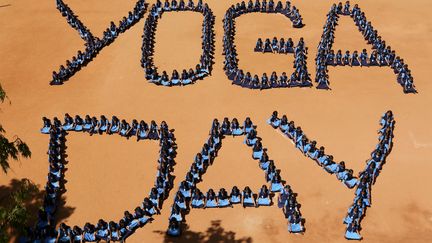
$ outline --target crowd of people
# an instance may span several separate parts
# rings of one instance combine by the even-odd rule
[[[50,135],[50,141],[48,153],[50,163],[43,208],[39,210],[38,221],[35,227],[30,229],[27,236],[27,242],[88,242],[111,241],[123,241],[141,227],[152,220],[152,216],[159,213],[163,203],[173,186],[173,178],[172,174],[175,163],[174,159],[176,155],[176,144],[174,135],[164,120],[159,127],[153,120],[148,127],[144,121],[138,123],[134,119],[131,126],[124,120],[120,121],[114,115],[110,123],[103,115],[98,121],[95,117],[86,116],[84,120],[77,116],[73,118],[67,113],[62,123],[57,117],[52,121],[44,116],[41,132]],[[134,209],[133,214],[125,210],[124,217],[117,222],[112,221],[108,222],[101,219],[96,224],[86,223],[83,227],[75,226],[71,227],[63,223],[56,229],[55,215],[60,198],[65,189],[64,184],[65,158],[65,136],[71,131],[80,132],[87,132],[91,134],[118,134],[125,137],[137,136],[137,140],[146,139],[159,140],[160,147],[157,171],[157,175],[154,186],[150,191],[149,196],[144,198],[142,204]]]
[[[359,232],[362,229],[360,224],[366,213],[366,209],[371,206],[371,192],[372,186],[375,182],[377,177],[382,169],[388,155],[392,148],[393,133],[395,124],[395,122],[392,111],[387,111],[382,117],[380,122],[381,128],[379,131],[379,142],[374,150],[371,154],[371,158],[366,161],[366,166],[364,171],[360,173],[358,183],[355,192],[355,197],[352,205],[349,209],[344,221],[347,226],[345,237],[351,240],[361,240],[362,238]]]
[[[274,111],[270,118],[266,121],[275,129],[278,129],[285,135],[292,140],[295,145],[303,154],[305,156],[312,159],[321,167],[326,171],[331,174],[335,174],[338,180],[344,183],[348,188],[352,188],[356,186],[358,182],[357,178],[353,174],[353,170],[345,168],[345,161],[338,162],[334,162],[334,156],[326,154],[324,146],[317,146],[317,141],[311,140],[305,135],[300,126],[296,128],[294,121],[289,121],[286,115],[283,115],[281,119],[278,116],[278,112]]]
[[[61,13],[63,17],[65,17],[67,21],[70,26],[78,31],[82,39],[86,42],[92,42],[94,39],[93,35],[90,31],[78,18],[69,6],[61,0],[56,0],[56,4],[57,8]]]
[[[174,86],[187,85],[193,83],[197,80],[202,79],[210,74],[212,69],[214,49],[214,31],[213,29],[215,18],[207,3],[203,4],[201,0],[196,4],[191,0],[187,4],[182,0],[171,0],[173,1],[166,0],[164,4],[159,0],[151,8],[150,13],[145,23],[143,39],[141,65],[145,70],[145,75],[146,79],[155,84],[166,86]],[[162,16],[164,12],[170,12],[172,11],[189,11],[203,13],[204,19],[202,26],[202,48],[203,52],[200,57],[200,63],[196,65],[195,70],[191,68],[187,71],[185,68],[181,73],[174,69],[170,78],[166,71],[158,72],[158,68],[154,65],[153,54],[154,54],[155,36],[158,21]]]
[[[288,38],[286,42],[284,38],[280,38],[280,40],[279,41],[276,37],[272,37],[274,38],[270,41],[271,40],[267,37],[263,43],[262,38],[258,38],[256,45],[254,49],[255,52],[270,53],[278,53],[283,54],[294,53],[294,49],[295,47],[292,38]]]
[[[272,193],[279,193],[278,202],[278,206],[282,208],[285,215],[288,221],[288,228],[291,233],[300,233],[304,231],[303,222],[299,209],[299,205],[296,199],[296,194],[292,192],[290,186],[285,185],[273,161],[268,158],[267,149],[263,148],[261,140],[257,135],[256,128],[250,118],[247,118],[241,127],[236,117],[231,121],[225,117],[221,125],[217,119],[213,121],[210,132],[210,136],[203,146],[201,152],[196,155],[193,163],[184,180],[180,182],[179,188],[175,196],[169,219],[170,221],[167,234],[171,236],[180,236],[182,232],[182,223],[185,222],[185,215],[189,213],[190,208],[218,208],[231,207],[236,204],[241,204],[245,207],[249,207],[268,206],[272,205]],[[222,141],[227,136],[245,136],[244,143],[253,149],[252,158],[259,161],[258,163],[260,167],[265,173],[266,180],[269,185],[263,185],[258,194],[254,194],[247,185],[242,192],[237,186],[233,187],[230,194],[223,187],[218,191],[211,189],[204,195],[197,187],[197,183],[202,182],[202,176],[213,163],[222,145]]]
[[[256,74],[252,80],[249,71],[245,76],[241,69],[229,76],[233,83],[244,87],[255,88],[259,88],[261,89],[266,88],[289,87],[311,87],[312,85],[310,75],[307,69],[307,48],[302,37],[296,47],[290,37],[286,43],[283,37],[279,40],[275,37],[271,40],[267,38],[263,44],[261,38],[258,39],[254,50],[255,52],[270,53],[279,53],[281,54],[294,53],[294,71],[289,79],[284,71],[278,79],[276,72],[273,72],[269,80],[266,75],[268,74],[264,73],[260,83]]]
[[[367,20],[364,12],[356,4],[352,9],[349,0],[344,5],[340,2],[337,6],[335,3],[328,14],[321,40],[318,47],[318,53],[316,59],[316,76],[317,88],[322,89],[329,89],[329,79],[327,65],[338,66],[359,66],[363,67],[376,66],[388,66],[392,68],[397,76],[397,81],[403,87],[404,93],[417,93],[413,83],[413,78],[407,64],[405,64],[403,59],[396,55],[395,51],[387,44],[373,27],[370,21]],[[344,55],[340,49],[335,55],[332,46],[334,42],[335,34],[334,34],[340,15],[351,17],[367,42],[372,45],[373,52],[369,55],[365,49],[360,53],[357,51],[350,52],[346,51]]]
[[[238,62],[237,53],[234,42],[235,36],[235,19],[244,14],[257,12],[266,13],[278,13],[287,16],[292,22],[294,27],[303,27],[302,18],[297,9],[288,1],[284,5],[279,1],[275,4],[272,0],[268,2],[264,0],[260,2],[260,0],[256,0],[255,4],[250,0],[247,5],[244,1],[231,6],[227,11],[223,20],[224,26],[224,31],[223,44],[224,50],[223,55],[225,55],[224,66],[224,71],[233,84],[252,89],[265,89],[283,87],[311,87],[310,78],[306,66],[306,49],[302,39],[295,48],[291,40],[282,46],[275,43],[272,45],[269,40],[264,43],[258,41],[255,51],[268,52],[288,53],[292,51],[295,55],[295,70],[289,79],[285,72],[279,76],[274,71],[269,79],[266,73],[261,74],[261,79],[258,75],[243,71],[238,66]]]
[[[53,71],[52,76],[51,85],[61,85],[71,77],[83,67],[93,60],[94,57],[106,46],[110,45],[117,37],[139,21],[144,15],[147,5],[144,0],[138,0],[133,10],[129,12],[127,17],[123,17],[117,27],[114,22],[111,22],[109,27],[104,31],[102,39],[93,36],[89,30],[85,27],[69,7],[61,0],[56,0],[57,8],[67,20],[69,24],[79,32],[82,38],[86,41],[85,46],[85,51],[79,50],[76,56],[73,56],[71,60],[67,60],[65,65],[61,65],[58,72]]]

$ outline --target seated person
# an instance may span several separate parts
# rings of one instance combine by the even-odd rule
[[[71,238],[72,232],[71,228],[64,223],[61,223],[58,232],[58,241],[56,242],[63,243],[69,243],[71,242]]]
[[[268,156],[265,150],[264,150],[260,159],[259,164],[261,169],[266,170],[267,170],[267,169],[271,163],[271,161],[270,161]]]
[[[288,120],[286,115],[283,115],[280,121],[279,129],[284,133],[287,131],[288,131],[289,125]]]
[[[165,0],[163,10],[166,11],[170,11],[171,9],[171,5],[169,1],[170,0]]]
[[[62,128],[64,129],[62,130],[68,131],[74,129],[74,120],[67,112],[65,115],[64,121],[65,121]]]
[[[80,116],[76,115],[74,121],[75,126],[74,129],[76,131],[83,131],[83,128],[84,122],[82,118]]]
[[[270,85],[268,77],[266,73],[263,73],[262,77],[261,78],[261,84],[260,89],[266,89],[270,88]]]
[[[129,122],[128,124],[124,119],[123,119],[120,124],[120,129],[119,134],[123,137],[127,137],[129,136],[128,132],[130,128]]]
[[[264,53],[269,53],[273,52],[272,49],[270,40],[267,38],[264,43],[263,52]]]
[[[183,180],[180,184],[179,188],[179,192],[181,192],[181,193],[185,199],[190,199],[192,196],[192,191],[188,184],[184,181]]]
[[[84,227],[83,234],[84,241],[89,242],[95,242],[96,240],[95,232],[95,228],[94,225],[90,224],[91,223],[86,223]]]
[[[358,221],[354,221],[348,225],[345,235],[345,238],[349,240],[361,240],[362,238],[358,231],[359,231],[359,226],[357,222]]]
[[[279,127],[281,123],[281,121],[278,117],[278,113],[279,112],[275,111],[271,114],[273,115],[267,120],[267,123],[271,125],[275,129]]]
[[[137,141],[142,140],[147,138],[149,132],[149,128],[147,123],[146,123],[142,120],[141,120],[138,126],[137,137]]]
[[[74,226],[72,232],[72,234],[71,234],[73,242],[81,242],[83,239],[82,233],[82,229],[78,226]]]
[[[254,130],[254,126],[253,123],[249,117],[248,116],[245,120],[243,128],[244,129],[244,133],[246,133],[246,134],[250,132],[252,130]]]
[[[214,193],[213,189],[209,189],[208,193],[207,191],[206,200],[207,198],[206,204],[206,208],[213,208],[218,207],[217,198],[215,192]]]
[[[269,0],[267,12],[271,12],[269,13],[275,12],[274,0],[273,2],[273,0]]]
[[[179,207],[176,205],[174,205],[171,210],[171,214],[169,218],[170,222],[172,220],[177,220],[175,221],[181,222],[183,221],[183,217]]]
[[[350,51],[346,51],[346,52],[343,57],[343,65],[346,66],[350,66],[351,62],[351,56]]]
[[[270,206],[272,202],[271,201],[270,193],[266,185],[263,185],[259,192],[258,196],[258,200],[257,205],[260,206]]]
[[[319,150],[316,147],[316,141],[313,141],[309,143],[305,146],[305,151],[307,156],[312,159],[316,160],[318,157]]]
[[[256,41],[256,46],[254,50],[256,52],[263,52],[263,43],[261,38],[258,38],[257,43]]]
[[[292,196],[293,198],[293,193],[289,185],[285,185],[284,189],[280,191],[280,192],[278,196],[278,206],[279,208],[283,208],[288,202],[288,201]]]
[[[353,66],[360,66],[359,56],[357,51],[354,51],[351,58],[351,61],[350,65]]]
[[[279,41],[279,51],[277,52],[282,53],[284,53],[285,55],[286,51],[285,46],[285,42],[284,38],[281,38]]]
[[[256,131],[254,130],[252,130],[248,133],[247,134],[245,140],[245,144],[249,146],[254,146],[255,144],[258,140],[257,136],[256,135]]]
[[[329,165],[325,166],[325,170],[330,173],[335,174],[333,173],[338,173],[344,171],[345,171],[345,163],[346,162],[342,161],[339,163],[330,163]]]
[[[379,57],[377,57],[378,55],[376,51],[373,51],[370,56],[369,61],[369,66],[378,66],[379,64],[377,58]]]
[[[230,122],[227,117],[225,117],[221,126],[220,131],[221,129],[221,134],[224,135],[231,135],[231,126]]]
[[[301,217],[297,211],[294,211],[289,219],[289,232],[292,233],[300,233],[304,232],[304,229],[301,221]]]
[[[262,145],[260,141],[259,140],[254,144],[253,149],[253,156],[252,154],[253,159],[261,159],[262,156],[264,151]]]
[[[204,195],[200,190],[196,188],[193,193],[192,198],[191,204],[192,208],[204,208],[205,204],[205,199]]]
[[[140,207],[136,207],[134,211],[134,219],[138,220],[140,224],[140,227],[144,226],[150,219],[151,221],[151,219],[150,215],[141,208]]]
[[[108,225],[104,220],[101,219],[100,218],[96,227],[96,240],[98,241],[105,240],[103,241],[108,241],[109,236],[109,232]]]
[[[260,81],[258,75],[254,75],[253,80],[252,78],[251,84],[249,88],[256,89],[257,89],[261,88],[260,83]]]
[[[243,70],[239,69],[237,72],[237,73],[233,81],[233,84],[242,85],[243,81],[245,76],[244,75]]]
[[[43,122],[43,128],[39,131],[41,131],[41,133],[45,134],[49,134],[50,131],[52,126],[50,119],[49,119],[45,117],[42,118]]]
[[[171,78],[171,84],[174,85],[180,85],[181,83],[181,81],[178,73],[177,70],[173,70],[173,72]]]
[[[189,76],[188,72],[184,69],[183,69],[181,77],[181,81],[183,85],[186,85],[192,83],[192,81],[189,77]]]
[[[163,70],[161,78],[160,83],[161,84],[164,86],[171,86],[171,83],[169,78],[165,70],[164,72]]]
[[[272,50],[274,53],[280,52],[279,51],[279,43],[277,38],[275,36],[272,40],[271,44]]]
[[[250,73],[251,72],[247,72],[241,84],[242,87],[251,88],[252,86],[252,77]]]
[[[230,200],[231,204],[236,204],[241,203],[242,196],[241,195],[240,190],[236,187],[238,186],[234,186],[232,189],[230,196]]]
[[[118,133],[120,128],[120,123],[119,119],[115,116],[113,116],[110,124],[108,128],[109,134],[116,133]]]
[[[155,121],[153,120],[152,119],[150,126],[148,137],[149,139],[154,140],[159,140],[159,130],[157,125]]]
[[[116,222],[110,221],[109,224],[109,230],[110,234],[109,239],[112,241],[119,241],[120,239],[119,228],[118,224],[114,223]]]
[[[276,88],[280,86],[278,82],[278,77],[276,73],[277,72],[272,72],[272,74],[270,78],[270,87],[272,88]]]
[[[160,213],[158,209],[150,200],[150,199],[146,197],[143,201],[141,206],[142,208],[146,213],[146,214],[151,215],[160,214]]]
[[[287,42],[285,44],[285,49],[287,53],[294,53],[294,43],[292,39],[293,38],[288,38]]]
[[[271,181],[271,191],[273,192],[277,192],[281,191],[284,187],[283,186],[282,180],[279,174],[279,171],[276,170],[274,175]]]
[[[326,64],[328,65],[335,66],[335,55],[333,50],[330,50],[327,55],[326,58]]]
[[[175,219],[170,219],[169,224],[168,230],[167,231],[167,235],[175,237],[177,237],[181,235],[181,229],[179,221],[178,221]]]
[[[360,66],[369,66],[368,57],[368,55],[366,49],[363,49],[363,50],[360,55]]]
[[[149,199],[155,207],[159,208],[160,202],[160,197],[156,188],[154,187],[153,187],[150,192],[149,195]]]
[[[235,136],[243,135],[243,130],[240,126],[238,121],[237,118],[235,118],[232,120],[231,127],[232,135]]]
[[[175,205],[181,209],[185,210],[187,209],[186,200],[182,193],[180,192],[182,191],[178,191],[174,199],[174,201]]]
[[[255,199],[253,194],[251,190],[247,185],[243,191],[243,207],[255,207]]]
[[[129,230],[127,225],[124,219],[121,219],[119,222],[118,232],[119,234],[119,238],[123,240],[125,239],[133,233]]]
[[[218,194],[218,203],[219,207],[226,207],[231,206],[231,204],[227,193],[225,189],[223,188],[221,188]]]
[[[343,58],[341,49],[340,51],[339,49],[336,55],[336,65],[341,66],[343,66],[344,65],[342,60]]]
[[[129,129],[128,128],[127,135],[130,136],[136,136],[137,134],[138,129],[138,125],[139,125],[137,120],[135,119],[133,119]]]
[[[298,83],[299,78],[296,72],[293,72],[289,80],[288,79],[288,83],[287,86],[290,87],[296,87],[300,86],[299,81]]]

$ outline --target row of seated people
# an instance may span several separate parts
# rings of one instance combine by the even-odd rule
[[[366,19],[365,13],[361,11],[357,4],[351,9],[350,3],[348,0],[343,7],[342,3],[334,4],[327,16],[326,22],[319,46],[316,61],[317,70],[316,79],[319,88],[327,89],[329,84],[327,72],[328,72],[327,66],[329,59],[332,55],[331,51],[335,36],[334,33],[340,15],[347,15],[351,17],[367,42],[372,45],[372,49],[376,52],[371,55],[368,65],[386,66],[390,66],[398,76],[397,79],[399,83],[403,86],[405,93],[415,93],[416,91],[413,82],[413,78],[407,64],[405,64],[403,59],[396,55],[395,51],[382,40],[377,31],[372,26],[371,22]],[[332,65],[346,65],[344,61],[340,63],[336,60]],[[353,62],[345,62],[351,64]],[[353,67],[357,65],[349,65]]]
[[[263,42],[261,38],[258,38],[256,45],[254,49],[255,52],[272,53],[282,53],[280,54],[294,53],[294,50],[295,46],[293,41],[292,38],[288,38],[286,42],[284,38],[280,38],[280,40],[279,40],[275,37],[274,36],[271,42],[269,38],[266,38],[264,42]]]
[[[205,196],[198,188],[191,189],[188,184],[184,180],[180,185],[180,190],[177,194],[175,200],[175,207],[177,207],[176,213],[171,214],[171,218],[175,218],[178,222],[183,220],[180,209],[187,210],[186,200],[189,199],[191,208],[218,208],[231,207],[235,204],[241,204],[245,207],[251,207],[268,206],[272,205],[272,195],[266,185],[263,185],[258,194],[253,194],[250,188],[246,186],[242,193],[235,185],[232,189],[230,194],[222,187],[216,195],[214,189],[209,189]]]
[[[145,23],[143,39],[141,65],[145,70],[145,75],[146,79],[155,84],[166,86],[172,86],[187,85],[195,82],[196,80],[201,79],[210,74],[211,70],[214,48],[214,35],[213,28],[215,18],[207,3],[203,4],[201,0],[199,0],[196,6],[192,0],[189,0],[187,6],[184,1],[180,0],[179,3],[175,0],[170,1],[166,0],[164,5],[158,0],[151,8],[150,14]],[[158,68],[154,65],[153,54],[154,56],[155,34],[159,18],[161,18],[164,12],[169,12],[171,11],[190,11],[202,13],[204,17],[204,20],[202,26],[202,48],[203,52],[200,58],[200,63],[196,65],[195,70],[190,67],[189,71],[183,70],[180,75],[177,70],[173,70],[171,78],[165,70],[161,74],[157,72]]]
[[[102,240],[109,241],[122,241],[133,233],[139,227],[144,226],[147,222],[151,221],[153,215],[158,214],[162,206],[162,202],[166,199],[173,185],[173,178],[172,174],[175,163],[174,159],[176,155],[176,145],[174,136],[165,123],[161,124],[156,133],[160,139],[160,147],[157,172],[157,177],[148,197],[144,198],[142,205],[134,210],[133,215],[126,210],[125,215],[118,223],[112,222],[106,224],[104,220],[100,220],[96,227],[88,222],[83,228],[76,226],[71,228],[63,223],[59,229],[55,229],[54,214],[58,204],[58,199],[64,190],[62,183],[65,175],[61,172],[64,168],[63,162],[56,161],[64,161],[64,147],[65,142],[64,135],[66,131],[81,131],[81,129],[76,130],[76,126],[84,126],[75,123],[69,124],[71,116],[67,115],[65,124],[61,124],[59,120],[55,117],[53,125],[49,119],[44,118],[44,126],[41,130],[42,133],[49,133],[51,138],[49,153],[50,168],[50,172],[46,189],[46,193],[44,207],[39,213],[39,219],[35,228],[30,231],[27,237],[29,242],[94,242]]]
[[[353,177],[353,171],[344,167],[346,162],[342,161],[338,163],[333,160],[334,159],[332,155],[327,155],[323,146],[317,148],[317,141],[309,140],[300,127],[296,127],[293,121],[288,121],[287,116],[283,114],[282,118],[278,118],[278,112],[274,111],[270,118],[268,119],[267,123],[271,125],[275,129],[279,129],[285,135],[292,140],[296,147],[306,156],[312,159],[320,166],[326,171],[331,174],[335,174],[338,180],[344,183],[347,187],[352,188],[356,186],[358,182],[357,178]]]
[[[242,69],[237,69],[236,73],[235,71],[226,70],[229,79],[232,80],[233,84],[248,88],[255,89],[264,89],[286,87],[311,87],[312,85],[311,79],[309,74],[307,70],[307,56],[306,54],[307,48],[305,48],[303,38],[301,38],[298,44],[294,49],[294,58],[295,56],[294,65],[294,71],[289,79],[284,71],[279,78],[276,72],[272,72],[270,79],[265,72],[260,79],[257,75],[252,76],[248,71],[245,75]]]
[[[203,208],[226,207],[238,203],[242,203],[244,207],[263,205],[270,205],[271,201],[270,192],[281,192],[284,188],[279,172],[274,165],[273,161],[270,161],[265,151],[262,147],[260,140],[256,133],[255,127],[249,117],[246,119],[243,127],[238,126],[238,120],[234,118],[231,123],[228,118],[225,117],[221,125],[217,119],[213,121],[210,132],[210,137],[207,142],[203,145],[202,151],[196,155],[195,159],[189,171],[186,175],[185,180],[181,182],[171,210],[170,223],[167,234],[173,236],[179,236],[181,233],[181,223],[185,221],[185,215],[189,212],[190,208]],[[221,146],[221,142],[224,136],[237,136],[245,134],[245,144],[253,148],[253,158],[260,160],[259,165],[266,173],[266,181],[270,183],[269,189],[264,185],[260,192],[257,203],[250,188],[246,187],[242,195],[237,187],[234,188],[229,196],[225,189],[221,189],[216,197],[214,190],[210,190],[205,197],[197,188],[197,184],[202,180],[202,176],[213,162],[216,157]],[[293,232],[301,232],[303,229],[297,203],[294,203],[295,197],[287,197],[284,199],[294,198],[292,202],[286,204],[291,206],[295,206],[296,210],[287,210],[287,217],[293,221],[299,221],[299,225],[291,226]],[[291,215],[294,211],[298,213],[295,217]],[[280,203],[285,206],[285,201]]]
[[[63,17],[65,17],[67,21],[70,26],[78,31],[82,39],[87,42],[91,42],[95,39],[94,38],[92,34],[88,28],[83,24],[69,7],[66,3],[63,2],[63,0],[56,0],[56,4],[57,8],[61,13]]]
[[[279,13],[284,15],[290,19],[293,23],[293,27],[299,28],[304,27],[301,16],[298,9],[294,6],[291,6],[291,1],[286,1],[285,4],[281,1],[276,1],[276,4],[274,0],[265,1],[267,0],[255,0],[255,4],[252,0],[249,0],[247,5],[245,1],[236,4],[235,7],[238,11],[237,12],[238,16],[242,15],[242,14],[258,12],[265,13]]]
[[[392,112],[388,111],[383,116],[380,122],[382,127],[379,131],[379,142],[371,155],[371,158],[366,161],[366,167],[359,177],[360,182],[359,182],[355,192],[355,197],[352,205],[349,209],[344,221],[347,226],[345,237],[351,240],[361,240],[362,238],[359,232],[362,229],[360,224],[366,213],[366,208],[371,206],[371,189],[377,178],[387,157],[391,150],[392,146],[393,132],[395,123]]]
[[[122,18],[117,27],[112,21],[109,27],[104,31],[102,39],[88,35],[85,45],[85,50],[83,53],[80,49],[75,57],[74,55],[71,60],[66,60],[66,66],[61,65],[58,72],[53,71],[52,76],[51,85],[60,85],[71,77],[83,67],[93,60],[93,59],[99,52],[103,48],[111,44],[117,38],[119,34],[124,32],[138,22],[143,17],[146,10],[146,5],[145,0],[138,0],[133,11],[128,13],[128,16]],[[60,11],[64,9],[70,9],[60,0],[58,0],[57,4]],[[70,23],[73,28],[79,20],[75,17],[73,22]]]
[[[281,13],[289,17],[292,21],[294,26],[300,27],[303,26],[300,15],[295,7],[291,8],[291,4],[288,0],[284,8],[280,0],[273,9],[273,7],[269,8],[266,1],[261,2],[258,0],[254,3],[250,0],[247,6],[244,1],[230,7],[225,14],[224,21],[223,54],[225,56],[224,65],[224,70],[229,79],[234,81],[233,84],[240,85],[243,87],[255,89],[263,89],[279,87],[290,87],[287,82],[288,78],[286,80],[282,80],[281,84],[277,84],[280,82],[269,82],[267,75],[263,75],[261,81],[257,75],[251,74],[249,75],[238,67],[238,61],[236,48],[234,44],[235,34],[235,19],[243,14],[255,12],[276,13]],[[309,79],[308,73],[304,71],[298,72],[296,70],[295,75],[292,75],[292,84],[299,83],[293,86],[309,86],[308,82],[303,81]],[[270,6],[274,6],[273,2]]]
[[[57,207],[61,199],[61,196],[64,191],[64,174],[66,161],[65,144],[65,132],[56,126],[49,132],[50,138],[47,155],[49,163],[47,181],[45,186],[46,194],[45,194],[42,208],[38,212],[38,219],[33,231],[34,235],[30,236],[37,236],[43,238],[49,235],[51,228],[55,227],[55,215]]]
[[[338,50],[336,54],[331,49],[328,54],[326,60],[327,65],[336,66],[359,66],[363,67],[376,66],[388,66],[389,63],[393,63],[395,56],[395,52],[387,56],[380,53],[375,50],[369,55],[365,48],[359,55],[358,51],[354,51],[351,55],[350,51],[346,51],[343,55],[341,50]]]
[[[263,148],[260,138],[256,136],[256,131],[251,129],[251,132],[246,135],[245,143],[250,146],[252,146],[252,152],[253,150],[252,158],[259,161],[259,165],[261,169],[265,171],[265,178],[268,183],[270,183],[270,191],[280,193],[278,200],[278,206],[282,208],[285,215],[288,221],[288,228],[289,232],[294,233],[301,233],[304,231],[303,222],[299,209],[300,205],[297,203],[296,196],[292,191],[289,185],[283,186],[283,182],[281,178],[279,170],[277,170],[274,164],[273,160],[270,160],[267,154],[267,149]]]
[[[149,126],[143,119],[139,122],[134,118],[130,125],[125,119],[120,120],[114,115],[110,121],[102,114],[99,120],[95,117],[91,117],[87,114],[83,120],[78,114],[73,118],[66,112],[63,124],[56,116],[51,123],[50,119],[43,117],[43,127],[40,132],[47,134],[54,127],[60,127],[66,131],[71,131],[88,132],[90,135],[107,133],[108,134],[118,134],[121,136],[128,138],[135,136],[137,141],[145,139],[158,140],[160,139],[162,135],[160,131],[168,130],[166,122],[162,120],[160,128],[159,128],[155,121],[151,121]],[[172,132],[169,132],[168,136],[172,136]]]

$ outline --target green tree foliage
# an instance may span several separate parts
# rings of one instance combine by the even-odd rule
[[[29,216],[30,214],[28,210],[28,203],[34,201],[35,196],[38,198],[40,193],[38,187],[34,183],[27,179],[20,180],[15,180],[12,187],[3,187],[5,195],[0,199],[1,206],[0,207],[0,243],[11,241],[11,236],[17,237],[19,235],[24,235],[25,228],[28,223]]]
[[[8,242],[13,232],[20,234],[23,233],[29,217],[25,202],[29,200],[38,190],[37,186],[27,179],[22,179],[18,184],[16,188],[0,198],[0,242]],[[0,123],[0,165],[4,173],[6,174],[10,168],[9,160],[19,160],[19,156],[26,158],[31,157],[31,152],[28,146],[20,138],[15,136],[11,141],[5,135],[6,132]],[[2,86],[0,84],[0,103],[3,103],[8,98]]]
[[[5,130],[0,123],[0,165],[4,173],[7,173],[10,167],[9,161],[10,159],[14,160],[18,160],[20,156],[27,158],[31,157],[31,152],[29,148],[26,143],[25,143],[19,138],[15,136],[11,141],[5,137]],[[7,97],[6,93],[0,84],[0,102],[3,103]]]

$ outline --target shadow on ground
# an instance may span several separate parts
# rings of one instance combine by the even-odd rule
[[[27,179],[12,179],[8,185],[0,185],[0,207],[6,208],[10,207],[11,201],[11,195],[21,190],[22,186],[27,183],[30,183],[30,186],[27,199],[23,201],[24,205],[29,213],[28,221],[27,222],[28,226],[33,226],[37,223],[37,218],[38,210],[42,208],[45,195],[45,190],[41,190],[41,186],[33,183]],[[74,212],[75,208],[65,206],[65,198],[61,196],[57,209],[56,218],[56,222],[61,222],[70,216]],[[11,231],[11,238],[16,240],[19,236],[19,232]]]
[[[157,231],[153,231],[159,234],[164,235],[164,243],[222,243],[220,242],[227,243],[252,243],[252,237],[244,237],[236,240],[236,233],[231,231],[226,231],[221,225],[221,220],[215,220],[211,222],[211,226],[204,232],[198,232],[190,231],[188,226],[186,225],[181,236],[179,237],[171,237],[165,234],[167,232]]]

